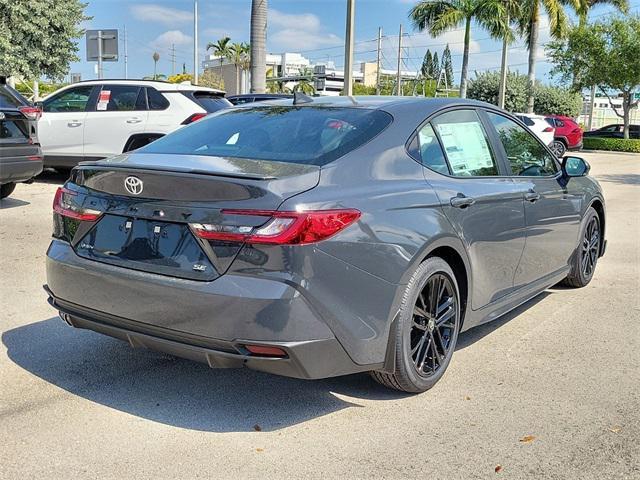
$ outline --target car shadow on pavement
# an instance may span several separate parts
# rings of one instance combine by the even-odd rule
[[[14,208],[24,206],[26,206],[30,204],[30,202],[25,201],[15,198],[7,198],[0,200],[0,210]]]
[[[49,319],[19,327],[3,333],[2,340],[12,361],[34,375],[73,394],[103,405],[143,418],[169,425],[195,430],[221,432],[251,431],[257,429],[271,431],[297,424],[351,407],[359,407],[357,399],[378,400],[396,400],[409,395],[386,389],[364,374],[313,381],[298,380],[261,373],[246,369],[211,369],[205,365],[147,350],[134,349],[124,342],[89,331],[69,328],[57,316]]]
[[[64,184],[69,177],[69,170],[63,170],[59,171],[51,169],[45,169],[41,174],[36,177],[34,181],[37,183],[42,183],[49,184],[60,185]]]

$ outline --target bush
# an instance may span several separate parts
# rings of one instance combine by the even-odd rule
[[[575,117],[579,114],[582,107],[582,98],[580,94],[563,88],[542,85],[537,82],[534,93],[534,111],[538,114],[554,114]],[[467,96],[470,98],[483,101],[497,105],[500,81],[500,72],[487,72],[481,74],[477,74],[475,79],[470,80]],[[507,88],[505,96],[505,109],[512,112],[525,112],[527,107],[528,77],[515,72],[507,72]]]
[[[640,139],[603,138],[597,137],[584,137],[583,142],[583,148],[590,150],[600,150],[624,152],[640,153]]]

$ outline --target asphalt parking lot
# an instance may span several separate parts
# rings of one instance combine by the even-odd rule
[[[206,366],[148,351],[131,349],[125,342],[67,327],[46,302],[44,257],[51,231],[51,201],[64,176],[48,173],[32,185],[19,185],[11,198],[0,202],[0,329],[3,335],[0,355],[0,476],[5,479],[42,478],[429,478],[530,478],[607,479],[640,478],[640,155],[583,153],[604,190],[607,203],[608,250],[588,287],[578,290],[554,287],[502,319],[462,334],[449,371],[431,392],[414,396],[387,391],[364,374],[313,382],[271,376],[246,370],[211,370]]]

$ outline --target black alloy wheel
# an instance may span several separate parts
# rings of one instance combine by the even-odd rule
[[[593,275],[599,254],[600,250],[600,230],[598,218],[596,215],[589,221],[582,240],[581,263],[581,270],[585,278],[589,278]]]

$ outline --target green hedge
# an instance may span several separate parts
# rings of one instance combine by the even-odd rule
[[[603,138],[595,137],[584,137],[583,144],[583,148],[589,150],[601,150],[626,152],[640,153],[640,139]]]

